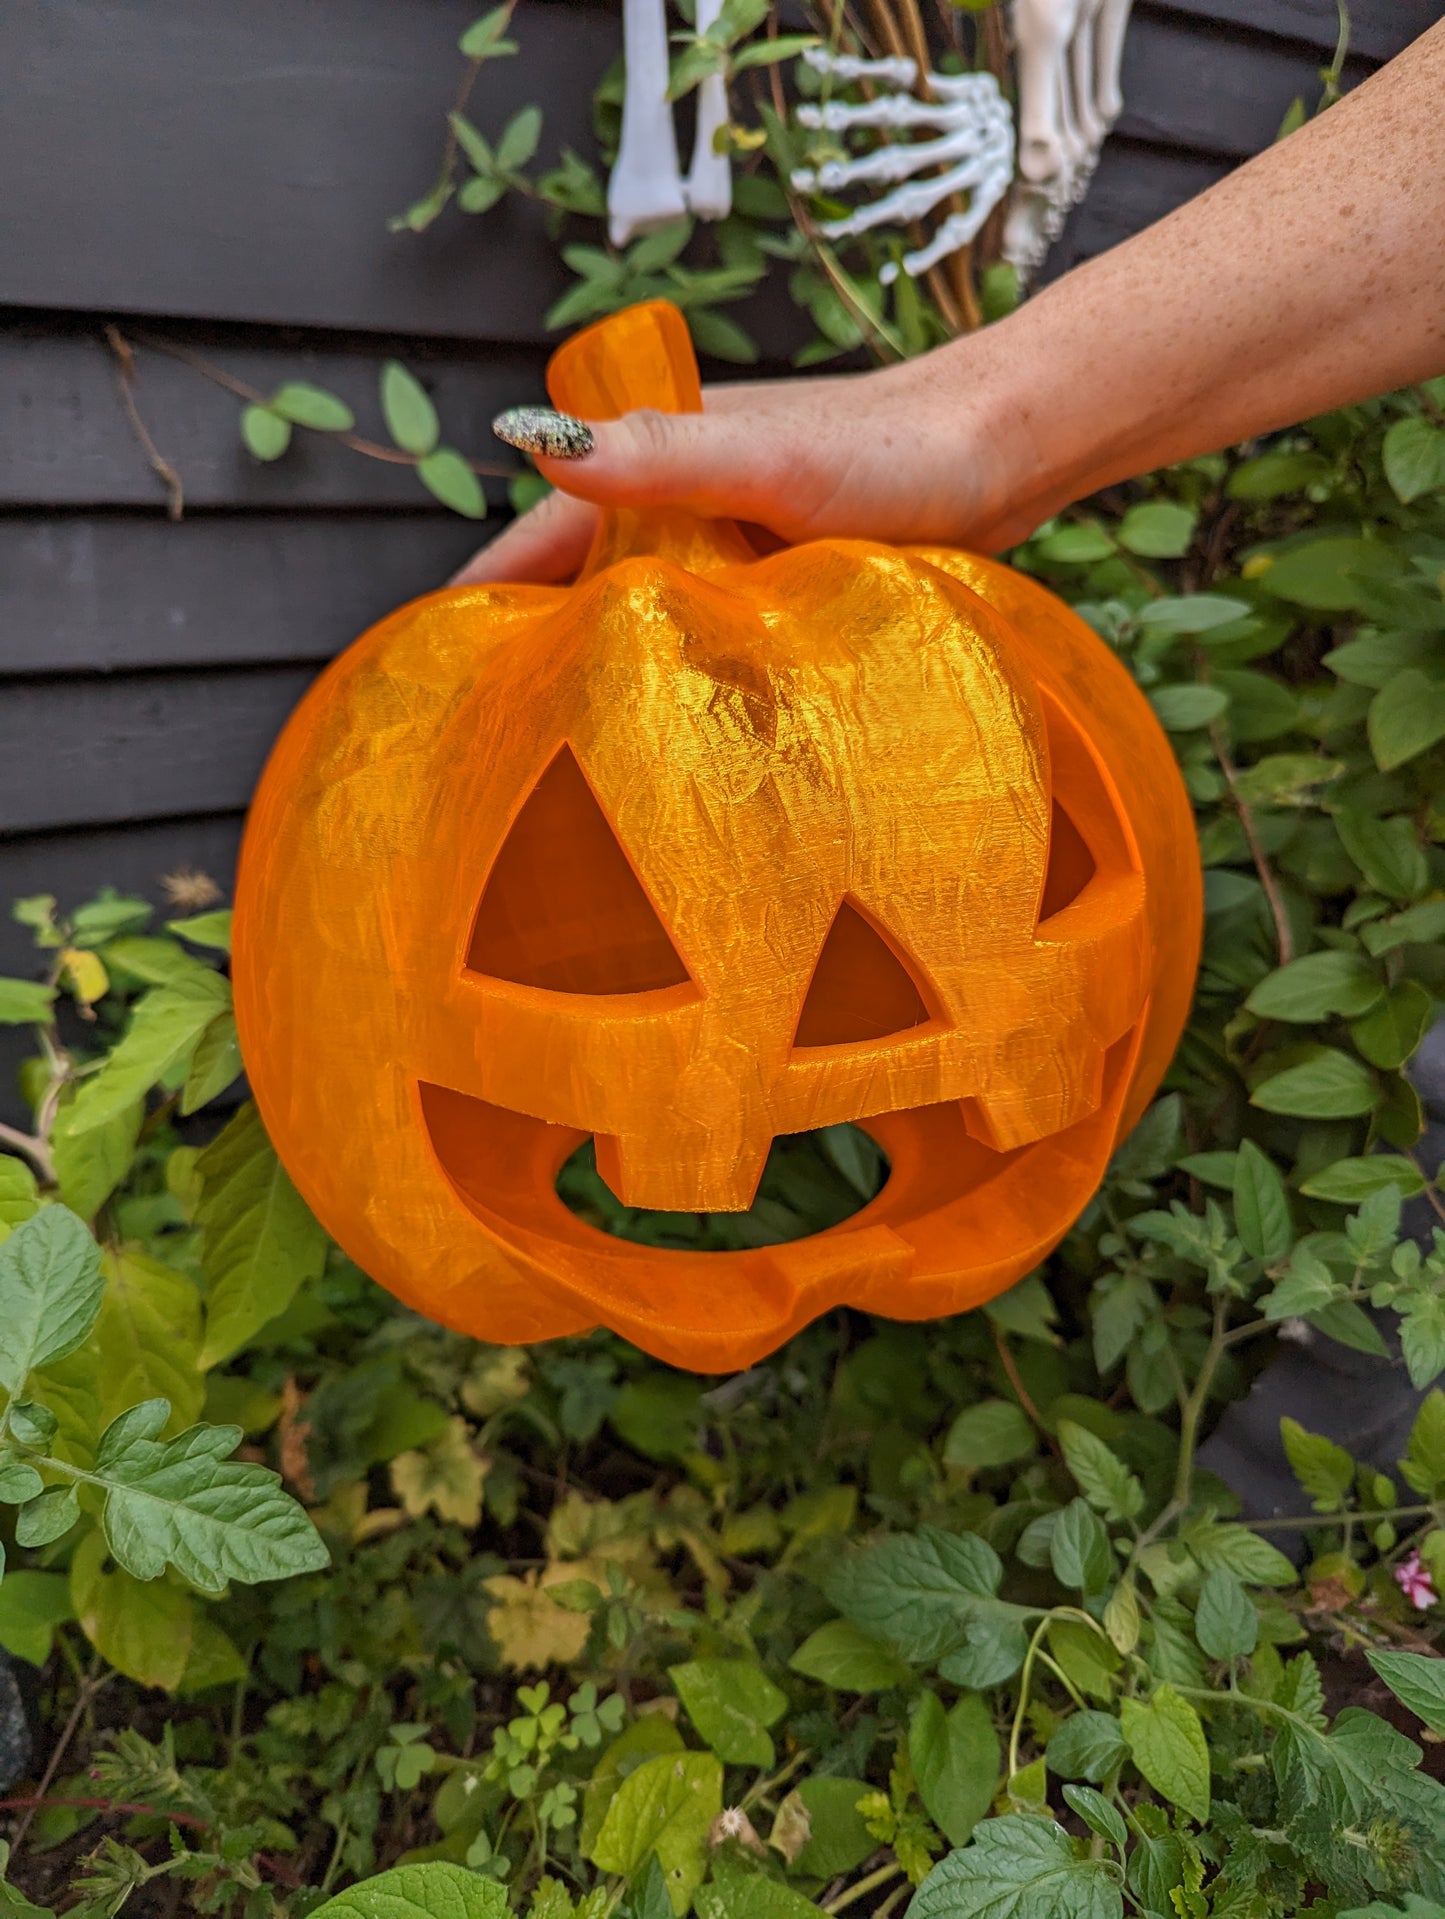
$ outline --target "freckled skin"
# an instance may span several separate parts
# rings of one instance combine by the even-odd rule
[[[560,580],[577,571],[590,540],[596,503],[682,506],[763,526],[789,542],[834,535],[998,550],[1024,537],[1043,519],[1096,489],[1445,371],[1445,30],[1442,23],[1327,112],[1153,227],[1064,276],[1004,321],[907,364],[864,374],[709,388],[704,415],[635,414],[595,428],[595,449],[587,458],[538,463],[559,490],[472,559],[459,581]]]

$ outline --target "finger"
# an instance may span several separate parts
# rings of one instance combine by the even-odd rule
[[[738,407],[702,414],[667,414],[645,409],[592,427],[593,447],[585,458],[564,460],[537,454],[537,466],[547,479],[576,498],[600,505],[676,505],[707,516],[753,520],[789,536],[808,524],[812,505],[814,462],[798,445],[795,426]]]
[[[555,491],[521,516],[478,552],[449,580],[448,585],[509,582],[545,584],[568,580],[580,567],[589,548],[597,516],[596,506]]]

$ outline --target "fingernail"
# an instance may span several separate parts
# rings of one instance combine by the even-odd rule
[[[492,424],[493,433],[505,443],[528,452],[562,460],[582,460],[593,452],[595,444],[592,432],[584,422],[572,416],[546,407],[524,406],[507,410],[495,418]]]

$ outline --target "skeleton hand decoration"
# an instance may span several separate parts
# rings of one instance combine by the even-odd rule
[[[680,173],[672,108],[668,98],[669,68],[665,0],[623,0],[625,86],[619,153],[608,184],[609,238],[620,247],[645,232],[680,218],[689,211],[703,219],[723,219],[731,210],[730,159],[714,150],[714,135],[728,120],[726,84],[722,74],[709,75],[698,87],[696,140],[689,174],[685,182]],[[721,11],[722,0],[697,0],[697,33],[705,33]]]
[[[1012,0],[1019,102],[1019,173],[1005,230],[1004,253],[1024,278],[1034,271],[1061,229],[1068,210],[1086,191],[1104,139],[1121,111],[1120,69],[1124,36],[1132,0]]]
[[[799,106],[796,117],[804,127],[840,133],[862,128],[939,129],[938,139],[881,145],[867,154],[794,171],[791,183],[801,191],[832,190],[864,182],[907,182],[843,218],[822,223],[821,230],[828,238],[847,238],[883,224],[903,224],[923,218],[951,195],[966,190],[971,196],[968,208],[944,218],[927,244],[903,256],[902,271],[915,278],[941,259],[971,242],[1009,187],[1015,150],[1011,112],[990,72],[951,76],[930,73],[927,78],[934,100],[919,100],[908,91],[884,94],[858,105],[835,103]],[[869,61],[812,48],[802,56],[817,71],[844,83],[863,78],[911,91],[919,78],[915,62],[904,58]],[[879,273],[885,285],[897,278],[898,265],[890,261]],[[940,165],[945,170],[917,177]]]

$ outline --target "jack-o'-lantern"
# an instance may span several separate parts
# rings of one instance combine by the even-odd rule
[[[958,552],[830,539],[760,555],[738,527],[670,511],[605,513],[587,564],[571,586],[458,586],[407,605],[363,637],[319,679],[285,730],[260,783],[244,842],[237,902],[235,984],[245,1061],[271,1140],[317,1216],[360,1266],[422,1313],[492,1341],[529,1341],[604,1323],[672,1362],[706,1371],[747,1364],[834,1303],[908,1319],[955,1312],[989,1299],[1031,1269],[1075,1219],[1166,1067],[1187,1011],[1197,951],[1202,893],[1190,810],[1166,739],[1127,673],[1098,638],[1041,586],[997,563]],[[888,1182],[856,1216],[810,1238],[740,1253],[660,1250],[609,1237],[567,1210],[554,1188],[559,1168],[590,1134],[603,1176],[628,1205],[684,1211],[747,1209],[774,1136],[856,1121],[887,1153]],[[697,373],[681,316],[657,302],[606,320],[563,346],[548,371],[556,404],[595,421],[641,406],[698,410]]]

